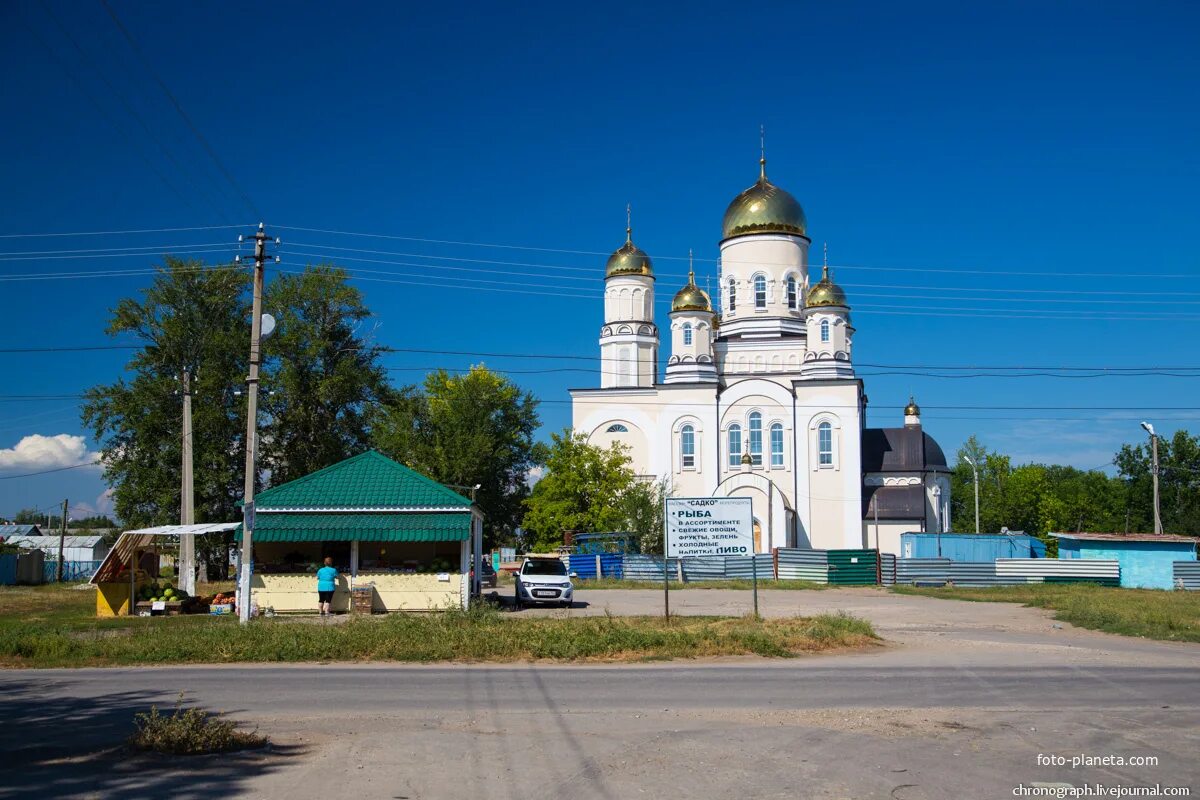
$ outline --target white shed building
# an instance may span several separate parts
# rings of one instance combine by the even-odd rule
[[[94,535],[67,535],[63,541],[63,558],[65,562],[82,561],[102,561],[111,547],[103,541],[103,537]],[[6,543],[29,549],[38,549],[44,553],[46,560],[58,560],[59,536],[16,536],[8,539]]]

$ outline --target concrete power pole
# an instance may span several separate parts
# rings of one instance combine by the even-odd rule
[[[266,248],[269,238],[265,232],[262,222],[253,236],[255,243],[250,353],[249,360],[246,448],[245,482],[243,508],[243,530],[237,598],[240,622],[244,624],[250,620],[251,598],[252,537],[255,524],[254,495],[255,491],[257,454],[257,416],[259,372],[261,361],[262,302],[265,265],[267,258]]]
[[[1160,471],[1158,448],[1158,438],[1152,424],[1144,421],[1140,424],[1149,435],[1151,440],[1153,497],[1154,525],[1154,533],[1160,536],[1163,532],[1160,507],[1159,475]]]
[[[193,444],[191,400],[191,373],[185,368],[181,374],[181,389],[183,400],[183,413],[181,487],[181,503],[180,524],[185,525],[194,524]],[[190,595],[195,595],[195,541],[194,534],[186,533],[180,536],[179,587]]]
[[[65,538],[67,527],[68,499],[64,499],[63,503],[59,542],[58,547],[56,573],[56,582],[61,583],[64,577],[64,564],[63,562]]]

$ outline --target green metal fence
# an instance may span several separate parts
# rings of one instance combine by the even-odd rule
[[[829,571],[829,583],[835,585],[876,585],[878,576],[877,551],[873,550],[846,549],[842,550],[829,550],[827,554]]]

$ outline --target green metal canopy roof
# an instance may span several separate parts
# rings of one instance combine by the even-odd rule
[[[254,501],[257,511],[304,509],[367,509],[374,510],[461,507],[465,510],[471,506],[470,500],[413,470],[374,451],[368,451],[303,477],[259,493]],[[265,515],[256,523],[259,528],[264,527]]]
[[[432,542],[465,541],[470,538],[472,514],[460,512],[410,513],[381,512],[371,513],[257,513],[253,537],[254,543],[271,542],[314,542],[335,541]],[[242,526],[235,531],[235,541],[242,541]]]

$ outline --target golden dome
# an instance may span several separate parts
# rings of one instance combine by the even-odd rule
[[[631,236],[631,227],[627,225],[627,238],[626,243],[609,257],[606,266],[606,278],[622,275],[640,275],[653,278],[653,273],[651,261],[648,255],[632,243]]]
[[[904,416],[920,416],[920,407],[916,404],[912,395],[910,395],[909,403],[904,410]]]
[[[843,306],[848,307],[847,299],[844,291],[837,285],[831,279],[827,264],[823,269],[822,279],[810,289],[805,303],[806,307],[835,306]]]
[[[672,302],[671,312],[692,311],[712,312],[711,301],[707,293],[699,288],[694,282],[694,272],[690,270],[688,282],[675,296]]]
[[[723,223],[723,238],[756,233],[782,233],[806,236],[807,222],[803,209],[791,194],[768,181],[765,174],[765,158],[760,163],[760,178],[756,183],[737,196],[730,204],[725,213]]]

